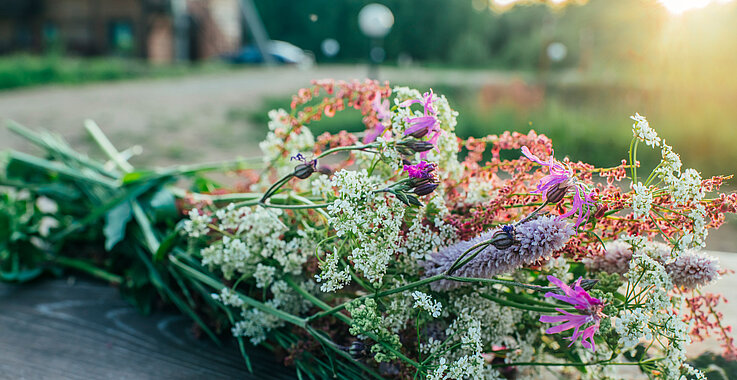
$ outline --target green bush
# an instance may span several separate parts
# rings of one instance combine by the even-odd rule
[[[197,72],[206,72],[220,70],[226,66],[217,64],[209,64],[194,66],[175,65],[163,66],[153,66],[143,61],[111,57],[93,58],[72,58],[54,54],[44,56],[16,55],[0,57],[0,89],[8,89],[47,84],[75,84],[98,81],[110,81],[143,77],[154,77],[171,76]]]

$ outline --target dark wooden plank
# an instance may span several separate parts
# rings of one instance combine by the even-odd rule
[[[225,347],[219,347],[205,338],[197,339],[192,334],[191,321],[175,313],[157,312],[148,316],[142,315],[119,296],[117,290],[106,285],[87,280],[72,281],[57,279],[21,285],[0,284],[0,373],[2,378],[55,379],[219,379],[233,378],[254,379],[293,379],[295,375],[293,368],[285,368],[267,350],[249,349],[254,374],[249,373],[232,339],[224,339]]]

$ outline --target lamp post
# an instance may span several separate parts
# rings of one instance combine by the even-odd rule
[[[374,79],[378,79],[378,66],[384,59],[386,54],[383,48],[383,38],[388,34],[392,27],[394,22],[394,16],[389,8],[381,4],[373,3],[363,6],[358,15],[359,27],[362,33],[371,39],[371,48],[369,53],[370,63],[368,77]]]

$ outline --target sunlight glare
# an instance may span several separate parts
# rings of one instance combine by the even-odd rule
[[[685,12],[685,11],[703,8],[712,3],[725,3],[733,1],[731,0],[658,0],[659,3],[664,7],[671,13],[675,15],[679,15]]]

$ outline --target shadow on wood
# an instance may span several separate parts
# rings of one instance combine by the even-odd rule
[[[248,372],[234,342],[224,338],[225,347],[218,347],[207,339],[196,339],[190,330],[191,322],[186,317],[172,313],[157,312],[149,316],[142,315],[122,299],[114,288],[87,280],[73,281],[58,279],[20,285],[0,284],[0,372],[4,378],[104,379],[203,379],[230,378],[253,379],[294,379],[294,369],[284,367],[271,353],[262,349],[251,349],[249,353],[255,374]]]

